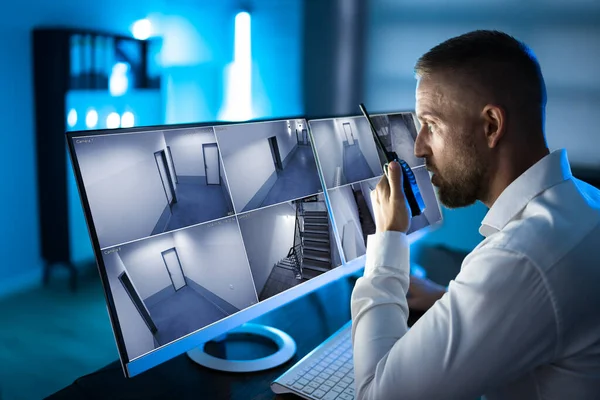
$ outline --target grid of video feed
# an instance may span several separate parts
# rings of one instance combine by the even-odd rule
[[[367,236],[375,232],[374,214],[370,195],[383,175],[382,164],[373,134],[365,117],[355,117],[323,119],[309,121],[310,132],[313,136],[318,161],[320,165],[345,261],[350,261],[365,254],[366,248]],[[402,159],[406,161],[413,170],[426,207],[424,213],[412,219],[409,234],[441,220],[441,213],[433,187],[424,160],[414,156],[414,146],[417,134],[417,129],[414,114],[407,112],[371,116],[375,128],[387,151],[393,151]]]
[[[341,265],[341,259],[328,212],[306,120],[298,119],[197,128],[171,129],[79,137],[73,138],[73,145],[101,252],[116,313],[128,356],[131,360]]]

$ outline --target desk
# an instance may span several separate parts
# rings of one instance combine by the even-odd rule
[[[124,378],[120,363],[116,361],[89,375],[79,378],[71,385],[47,398],[52,400],[83,399],[208,399],[212,400],[227,399],[261,400],[270,399],[299,399],[294,395],[275,395],[270,389],[270,383],[337,330],[350,319],[350,295],[356,279],[351,277],[330,284],[291,303],[285,305],[252,321],[281,329],[291,335],[297,344],[297,353],[291,360],[279,367],[264,372],[237,374],[210,370],[196,364],[183,354],[131,379]]]

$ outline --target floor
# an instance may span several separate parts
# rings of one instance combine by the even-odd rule
[[[317,170],[313,152],[311,146],[299,146],[286,167],[279,174],[277,180],[263,201],[261,206],[265,206],[279,203],[315,194],[322,189]]]
[[[183,183],[181,182],[177,184],[177,201],[172,208],[172,214],[166,229],[168,231],[192,225],[227,216],[229,212],[234,211],[230,209],[221,185],[208,185],[204,182]]]
[[[344,154],[343,158],[344,166],[344,174],[346,183],[352,183],[375,177],[369,166],[359,146],[358,141],[355,141],[353,145],[349,145],[344,141]]]
[[[149,310],[153,320],[158,329],[158,331],[155,337],[160,346],[168,343],[227,316],[227,314],[203,296],[188,286],[185,286],[166,299],[150,307]]]
[[[295,274],[294,270],[290,267],[282,265],[275,265],[273,268],[264,286],[259,295],[259,301],[261,301],[276,295],[290,288],[306,281],[306,279],[297,280]]]
[[[89,267],[80,273],[77,292],[73,293],[69,291],[68,280],[54,276],[48,288],[39,288],[0,300],[0,372],[0,400],[30,400],[43,398],[72,383],[76,378],[94,371],[117,359],[118,355],[97,270],[93,267]]]

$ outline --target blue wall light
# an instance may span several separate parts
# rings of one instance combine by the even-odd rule
[[[135,124],[135,118],[133,113],[129,111],[127,111],[122,114],[121,119],[121,127],[124,128],[130,128],[134,126]]]
[[[115,112],[110,112],[112,113],[109,113],[106,119],[106,127],[109,129],[115,129],[120,127],[121,123],[121,119],[119,114]]]
[[[128,63],[118,62],[113,66],[112,71],[109,82],[109,91],[112,96],[120,96],[124,95],[127,91],[129,86],[129,79],[128,75],[130,67]]]
[[[76,110],[73,108],[71,109],[70,109],[67,115],[67,123],[69,128],[73,128],[75,127],[77,123],[78,117]]]
[[[96,127],[98,122],[98,114],[96,110],[95,109],[91,109],[87,112],[86,117],[86,125],[88,129],[92,129]]]

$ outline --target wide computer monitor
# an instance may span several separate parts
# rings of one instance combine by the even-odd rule
[[[267,312],[349,274],[355,273],[363,267],[367,236],[375,230],[370,194],[383,174],[374,140],[367,121],[363,116],[309,120],[300,118],[224,124],[173,126],[73,132],[67,134],[68,145],[92,243],[107,302],[110,319],[125,375],[131,377],[185,352],[189,354],[203,344]],[[438,202],[423,160],[412,155],[418,123],[411,112],[373,115],[373,120],[388,150],[393,150],[413,168],[426,205],[425,213],[412,219],[408,240],[414,240],[429,227],[439,223],[442,217]]]

